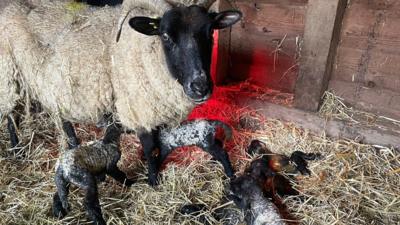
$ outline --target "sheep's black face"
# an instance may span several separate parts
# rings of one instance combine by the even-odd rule
[[[241,13],[238,11],[227,11],[219,13],[208,13],[206,9],[198,6],[191,6],[189,7],[178,7],[167,11],[161,19],[153,19],[145,17],[135,17],[130,19],[129,23],[132,28],[139,32],[149,35],[159,35],[162,41],[167,63],[171,73],[178,81],[183,86],[185,94],[197,103],[201,103],[207,100],[211,95],[213,87],[210,72],[213,38],[213,31],[231,26],[241,19]]]

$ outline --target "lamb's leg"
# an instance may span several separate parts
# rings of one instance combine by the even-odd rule
[[[174,150],[171,146],[166,146],[168,145],[161,144],[161,146],[158,146],[160,151],[159,168],[161,167],[163,163],[171,152]]]
[[[17,125],[19,121],[19,116],[14,116],[10,114],[10,115],[7,116],[7,128],[10,136],[11,148],[15,148],[18,144],[19,143],[19,139],[17,133]]]
[[[125,186],[130,186],[135,182],[132,180],[127,178],[126,174],[122,171],[115,165],[114,167],[110,168],[107,170],[107,174],[109,175],[122,184],[125,184]]]
[[[310,175],[311,173],[312,172],[308,169],[308,165],[307,160],[313,160],[317,159],[321,157],[321,154],[317,153],[306,153],[299,151],[294,151],[290,157],[290,160],[295,163],[296,167],[296,168],[301,174],[306,175]]]
[[[148,165],[148,181],[151,186],[155,186],[158,182],[159,167],[160,155],[159,149],[157,147],[155,143],[155,139],[157,136],[157,131],[154,131],[150,133],[147,132],[140,135],[139,134],[139,138],[143,148],[145,158],[146,158]]]
[[[75,130],[71,122],[67,121],[63,121],[62,126],[64,131],[68,138],[68,141],[67,139],[69,149],[73,149],[77,147],[80,143],[80,142],[76,135]]]
[[[66,216],[69,210],[68,199],[69,188],[69,184],[64,178],[61,169],[57,169],[55,177],[55,181],[57,189],[57,191],[54,196],[53,199],[53,214],[55,217],[62,218]]]
[[[98,194],[97,185],[95,177],[89,173],[84,171],[81,171],[82,175],[80,177],[84,178],[83,179],[79,184],[81,188],[85,189],[86,194],[85,195],[85,206],[88,213],[89,218],[92,220],[94,224],[99,225],[106,225],[106,223],[102,215]]]
[[[189,215],[193,217],[196,217],[196,220],[202,224],[206,225],[210,225],[210,223],[206,218],[206,217],[202,211],[206,209],[206,205],[202,204],[188,204],[190,205],[185,205],[179,210],[181,214],[185,215]]]
[[[234,176],[234,170],[229,159],[229,155],[227,153],[222,147],[217,144],[219,143],[215,143],[210,146],[211,147],[206,148],[202,148],[209,153],[217,160],[222,163],[223,166],[226,174],[229,178],[233,178]]]

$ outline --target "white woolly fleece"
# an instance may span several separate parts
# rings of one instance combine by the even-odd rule
[[[129,27],[127,19],[123,25],[120,41],[116,44],[116,36],[123,18],[129,13],[129,18],[135,16],[147,16],[160,17],[171,6],[164,0],[126,0],[121,7],[105,7],[100,9],[83,5],[77,8],[67,6],[69,2],[45,0],[37,1],[33,7],[22,0],[16,0],[0,12],[0,111],[5,114],[10,112],[23,91],[39,101],[47,111],[73,122],[88,123],[97,122],[104,112],[115,112],[125,127],[136,130],[144,129],[148,130],[160,124],[177,124],[186,118],[194,105],[185,95],[181,86],[171,77],[167,68],[161,44],[158,38],[146,36],[135,31]],[[183,0],[188,5],[189,0]],[[192,0],[195,4],[198,0]]]

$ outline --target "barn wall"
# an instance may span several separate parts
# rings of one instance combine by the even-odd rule
[[[296,79],[298,72],[297,62],[298,50],[298,40],[301,40],[304,30],[305,15],[307,0],[260,0],[256,1],[242,0],[236,0],[233,5],[243,12],[244,17],[238,26],[234,26],[231,32],[230,55],[230,63],[228,71],[228,77],[235,81],[242,80],[249,78],[256,84],[293,93]],[[280,51],[276,51],[277,47],[281,41],[282,43]]]
[[[334,90],[336,94],[340,95],[348,102],[360,108],[376,113],[396,118],[400,118],[400,9],[400,1],[396,0],[351,0],[345,15],[341,36],[341,41],[339,45],[334,69],[330,83],[330,88]]]

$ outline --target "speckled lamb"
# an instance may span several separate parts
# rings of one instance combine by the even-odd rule
[[[102,216],[101,210],[98,197],[97,183],[104,180],[106,173],[118,181],[128,186],[132,185],[133,181],[127,178],[125,174],[117,166],[121,153],[119,149],[119,141],[122,129],[116,124],[112,124],[107,129],[107,134],[103,140],[87,146],[83,146],[70,150],[64,152],[57,161],[56,168],[55,182],[57,187],[57,191],[54,196],[53,201],[53,214],[57,217],[61,218],[65,216],[69,210],[68,199],[68,192],[70,184],[74,184],[85,191],[85,206],[91,220],[96,224],[101,225],[106,224]]]
[[[173,150],[180,147],[189,146],[196,146],[210,154],[217,160],[221,162],[228,177],[234,177],[234,172],[227,153],[222,147],[222,141],[217,139],[216,135],[219,128],[223,128],[225,139],[230,139],[232,135],[232,129],[226,124],[221,121],[213,120],[198,119],[196,120],[188,121],[175,128],[159,128],[158,143],[160,151],[160,157],[159,166]]]

